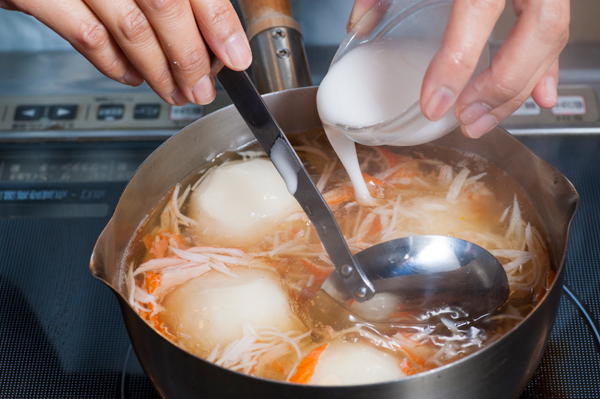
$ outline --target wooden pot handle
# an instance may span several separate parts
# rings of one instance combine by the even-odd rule
[[[287,27],[300,32],[300,27],[293,17],[291,5],[289,0],[237,0],[246,26],[246,31],[249,41],[259,33],[265,30],[276,27]]]

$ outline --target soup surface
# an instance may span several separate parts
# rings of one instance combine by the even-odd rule
[[[130,303],[156,330],[178,346],[217,365],[254,376],[301,384],[326,385],[357,385],[398,379],[454,362],[494,342],[521,321],[542,298],[554,277],[540,231],[540,221],[526,194],[508,175],[479,157],[429,145],[407,148],[357,147],[363,176],[373,200],[366,205],[358,204],[349,179],[320,129],[289,137],[304,164],[330,206],[353,254],[382,241],[414,235],[434,234],[458,237],[486,248],[500,260],[507,273],[511,289],[509,302],[496,312],[474,320],[460,308],[440,309],[426,315],[415,315],[413,323],[402,308],[390,316],[393,325],[376,325],[359,321],[340,306],[316,300],[321,285],[334,268],[310,223],[263,152],[253,147],[239,152],[224,154],[179,183],[155,209],[129,244],[127,285]]]

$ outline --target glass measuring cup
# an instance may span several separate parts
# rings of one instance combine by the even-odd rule
[[[368,145],[416,145],[434,140],[453,130],[458,124],[452,107],[442,119],[434,122],[429,120],[422,114],[419,99],[424,75],[431,60],[441,47],[443,36],[452,6],[452,0],[382,0],[369,10],[352,29],[337,51],[327,74],[320,86],[317,98],[321,120],[357,143]],[[489,65],[489,50],[487,44],[478,63],[474,76]]]

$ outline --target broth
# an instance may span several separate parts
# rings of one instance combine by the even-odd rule
[[[541,299],[554,276],[540,230],[542,225],[525,192],[511,177],[480,157],[430,145],[408,148],[357,147],[361,169],[371,195],[376,198],[377,206],[364,206],[357,203],[348,177],[325,138],[321,129],[290,137],[302,161],[330,206],[353,253],[380,242],[412,235],[432,234],[452,236],[470,241],[491,251],[505,267],[511,288],[509,302],[497,312],[473,321],[459,309],[441,309],[435,317],[413,324],[399,323],[384,326],[358,322],[341,306],[329,319],[312,320],[310,309],[321,284],[334,269],[312,226],[299,207],[289,208],[272,223],[263,223],[245,237],[230,237],[188,217],[191,201],[215,171],[242,164],[244,170],[264,154],[253,147],[241,152],[224,154],[185,179],[159,204],[131,242],[128,259],[131,265],[127,278],[130,304],[160,333],[182,348],[215,364],[259,377],[291,382],[327,385],[351,385],[392,380],[432,369],[457,360],[497,340],[522,320]]]

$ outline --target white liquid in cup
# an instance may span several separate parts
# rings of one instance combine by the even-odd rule
[[[353,141],[368,145],[398,145],[403,146],[420,144],[439,138],[453,129],[458,123],[454,117],[452,108],[440,121],[431,122],[422,115],[419,104],[420,92],[424,76],[430,62],[440,46],[431,43],[404,39],[381,39],[355,47],[330,67],[317,92],[317,103],[318,111],[332,146],[349,174],[354,186],[357,198],[361,202],[370,201],[370,196],[359,169]]]
[[[323,122],[333,125],[349,126],[357,128],[372,126],[404,113],[410,106],[419,101],[421,86],[425,72],[436,51],[433,46],[391,39],[372,42],[353,48],[332,66],[320,85],[317,96],[318,111]]]

